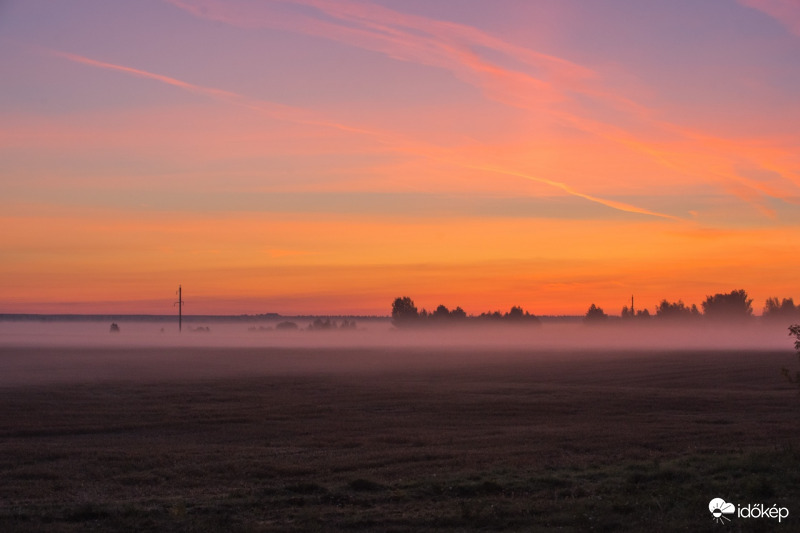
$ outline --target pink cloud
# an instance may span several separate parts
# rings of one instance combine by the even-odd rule
[[[200,86],[185,82],[171,77],[165,76],[134,68],[100,61],[86,57],[61,51],[53,50],[49,50],[51,54],[76,62],[100,68],[114,70],[139,77],[154,80],[192,92],[202,94],[216,98],[229,99],[238,99],[240,96],[232,92]]]
[[[763,196],[785,197],[794,193],[766,187],[733,171],[741,159],[749,160],[753,166],[774,169],[781,167],[791,190],[798,183],[796,174],[788,171],[790,152],[774,153],[767,161],[761,148],[747,148],[743,143],[733,148],[727,139],[714,139],[702,132],[660,120],[652,110],[620,94],[603,88],[598,72],[565,59],[542,53],[511,43],[473,27],[400,12],[373,3],[348,0],[275,0],[258,3],[224,2],[217,0],[165,0],[199,17],[245,28],[278,28],[321,37],[381,53],[396,59],[448,70],[461,80],[480,89],[487,98],[515,108],[535,112],[552,120],[645,155],[658,165],[718,184],[742,199],[763,208]],[[593,101],[614,110],[630,126],[623,128],[607,120],[593,118],[590,112],[572,94],[581,94]],[[780,15],[784,21],[793,20],[794,4],[779,0],[742,0]],[[506,60],[502,65],[480,53],[486,49]],[[531,174],[520,169],[506,169],[513,173]],[[703,140],[701,151],[696,146],[698,138]],[[711,148],[710,154],[700,153]]]
[[[201,94],[233,104],[264,112],[272,118],[309,125],[325,126],[351,133],[373,137],[384,143],[391,145],[392,149],[408,155],[422,156],[432,160],[443,161],[456,167],[471,169],[481,169],[489,172],[519,177],[558,189],[567,194],[622,211],[660,217],[675,218],[657,212],[583,193],[565,183],[535,176],[512,168],[482,165],[464,158],[462,154],[455,154],[445,149],[385,131],[378,131],[331,121],[316,116],[305,110],[252,99],[233,92],[192,84],[175,78],[121,65],[96,60],[82,56],[58,51],[51,51],[51,53],[77,63],[88,65],[97,68],[115,71],[160,82],[192,92]]]
[[[464,81],[482,89],[489,98],[517,107],[529,108],[566,99],[565,90],[578,90],[595,77],[595,73],[590,69],[564,59],[530,50],[507,42],[472,27],[405,14],[379,6],[360,2],[319,0],[275,1],[256,4],[223,3],[216,0],[165,0],[199,17],[245,28],[278,28],[321,37],[381,53],[398,60],[446,69]],[[519,65],[519,69],[504,67],[483,57],[480,52],[484,49],[492,51]],[[317,16],[302,13],[290,7],[299,5],[312,9]]]
[[[223,2],[216,0],[164,0],[195,16],[245,28],[277,28],[325,38],[381,53],[396,59],[448,70],[463,81],[481,89],[486,97],[514,108],[536,112],[552,120],[645,155],[658,165],[698,179],[714,182],[744,200],[763,208],[765,197],[786,198],[796,194],[798,179],[789,151],[773,149],[768,155],[762,147],[715,138],[682,126],[658,120],[651,110],[623,96],[602,88],[597,72],[567,60],[524,48],[469,26],[398,12],[375,4],[345,0],[275,0],[257,3]],[[443,149],[394,132],[330,120],[307,110],[252,99],[228,91],[198,86],[165,76],[69,54],[59,54],[73,61],[155,80],[264,113],[273,118],[304,124],[335,128],[352,134],[371,136],[398,152],[419,155],[463,167],[464,160],[452,157]],[[752,167],[769,169],[781,173],[789,186],[784,189],[765,185],[735,172],[744,159]],[[580,93],[620,114],[630,126],[621,127],[608,120],[598,120],[571,96]],[[469,158],[466,168],[486,167],[503,168],[503,174],[529,178],[537,173],[527,169]],[[534,179],[539,182],[596,202],[598,197],[585,195],[561,180]],[[481,50],[490,50],[520,68],[510,68],[482,55]],[[752,4],[785,5],[778,0],[742,0]]]
[[[232,104],[260,112],[274,119],[310,125],[329,127],[353,133],[372,133],[362,129],[321,118],[305,109],[250,98],[234,92],[194,84],[174,78],[126,66],[101,61],[71,53],[54,50],[47,50],[52,54],[79,63],[98,68],[116,71],[142,78],[149,79],[180,88],[187,91],[203,95]]]
[[[740,4],[763,12],[772,17],[779,22],[795,35],[800,36],[800,3],[796,0],[738,0]]]

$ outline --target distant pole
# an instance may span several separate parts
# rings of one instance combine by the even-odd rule
[[[179,311],[179,332],[183,331],[182,330],[182,306],[184,302],[183,303],[182,296],[182,289],[180,284],[177,292],[178,296],[178,300],[174,304],[174,305],[178,305]]]
[[[632,294],[631,299],[631,315],[634,316],[635,316],[634,303],[634,297]]]

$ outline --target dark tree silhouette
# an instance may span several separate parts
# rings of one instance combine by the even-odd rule
[[[753,312],[752,307],[752,299],[748,299],[748,296],[745,290],[735,290],[728,293],[719,293],[712,296],[707,296],[702,305],[705,316],[711,319],[729,320],[732,319],[745,319],[751,317]]]
[[[431,318],[439,320],[446,320],[450,318],[450,312],[447,307],[443,305],[439,305],[436,309],[430,316]]]
[[[392,307],[392,314],[393,324],[399,327],[412,325],[421,327],[425,326],[463,324],[472,321],[487,320],[530,325],[539,325],[540,321],[538,317],[519,306],[514,306],[505,314],[498,311],[483,313],[477,317],[469,316],[460,306],[450,310],[446,305],[438,305],[434,311],[429,313],[425,309],[418,311],[411,297],[399,297],[394,300]]]
[[[646,309],[641,309],[635,312],[632,308],[630,310],[627,306],[623,306],[621,313],[621,318],[625,320],[636,319],[648,319],[651,317],[650,312]]]
[[[525,313],[522,307],[514,306],[505,314],[505,318],[512,320],[521,320],[525,318]]]
[[[481,313],[478,318],[482,320],[487,320],[520,324],[540,324],[539,318],[519,306],[513,306],[509,311],[504,314],[498,311]]]
[[[699,311],[694,303],[691,307],[687,307],[682,300],[675,302],[669,302],[665,299],[660,302],[660,303],[656,309],[656,317],[663,319],[685,319],[699,316]]]
[[[796,324],[789,327],[789,335],[795,337],[795,341],[794,346],[797,353],[799,360],[800,358],[800,324]],[[790,370],[787,368],[782,368],[782,373],[787,380],[795,384],[800,388],[800,371],[796,371],[792,377]]]
[[[511,322],[520,323],[540,323],[539,319],[534,315],[526,311],[520,306],[513,306],[504,316],[503,318]]]
[[[800,306],[795,306],[792,298],[785,298],[781,301],[776,298],[768,298],[765,303],[762,313],[762,317],[766,319],[786,319],[790,320],[800,318]]]
[[[466,319],[467,315],[465,311],[460,307],[456,307],[455,309],[450,312],[450,318],[455,320],[459,320]]]
[[[352,329],[357,329],[357,325],[355,321],[355,320],[344,319],[340,325],[339,324],[339,329],[345,330]]]
[[[330,318],[323,319],[318,317],[312,323],[308,325],[308,329],[314,331],[337,329],[337,325],[335,321],[331,321]]]
[[[796,338],[794,346],[799,356],[800,354],[800,324],[796,324],[789,327],[789,335]]]
[[[418,310],[413,301],[410,297],[399,297],[394,300],[392,307],[392,314],[393,324],[399,327],[412,324],[418,321],[419,317]]]
[[[426,322],[429,324],[436,324],[441,325],[450,324],[454,324],[460,321],[467,319],[467,314],[461,307],[457,307],[451,311],[444,305],[439,305],[431,314],[425,314],[424,310],[420,315],[421,322]]]
[[[591,323],[595,323],[607,320],[609,316],[604,312],[602,308],[598,307],[593,303],[592,303],[585,316],[584,321]]]

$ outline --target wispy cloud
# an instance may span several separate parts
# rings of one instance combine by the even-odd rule
[[[142,78],[153,80],[191,92],[263,113],[275,119],[309,125],[314,125],[327,127],[355,133],[372,133],[365,130],[328,120],[321,119],[305,109],[249,98],[243,95],[230,91],[194,84],[168,76],[117,64],[105,62],[79,55],[57,50],[47,50],[52,54],[79,63],[98,68],[111,70]]]
[[[311,0],[276,0],[247,5],[211,0],[164,0],[199,17],[246,28],[278,28],[321,37],[382,53],[394,59],[447,69],[464,81],[480,87],[490,97],[512,105],[526,107],[565,99],[564,88],[574,89],[596,76],[592,70],[567,60],[514,45],[472,27],[401,13],[375,4],[347,1]],[[512,69],[485,58],[481,51],[493,52],[519,65],[521,69]]]
[[[763,12],[772,17],[779,22],[795,35],[800,36],[800,3],[796,0],[738,0],[740,4]]]
[[[251,4],[213,0],[164,0],[199,17],[245,28],[276,28],[324,38],[384,54],[398,60],[445,69],[464,82],[479,88],[488,99],[519,109],[535,113],[648,157],[656,164],[713,183],[769,214],[765,198],[791,198],[798,195],[800,175],[792,170],[795,146],[785,150],[772,150],[768,158],[760,147],[742,143],[732,149],[733,143],[684,126],[664,121],[644,105],[604,87],[601,75],[594,70],[566,59],[538,52],[512,43],[473,27],[400,12],[373,3],[348,0],[274,0]],[[740,0],[747,4],[770,13],[793,27],[800,27],[797,4],[786,0]],[[786,187],[767,187],[736,171],[744,159],[752,167],[768,169],[780,173]],[[589,109],[594,104],[612,110],[619,120],[599,118]],[[615,122],[633,125],[622,129]],[[595,103],[587,107],[582,100]]]
[[[109,63],[62,51],[54,50],[47,50],[53,55],[67,59],[71,61],[99,68],[112,70],[143,78],[154,80],[192,92],[205,95],[210,97],[228,100],[237,100],[241,98],[239,94],[223,90],[205,87],[193,84],[170,77],[130,67]]]
[[[668,215],[583,193],[564,183],[532,176],[523,172],[498,166],[487,166],[450,154],[447,150],[411,139],[407,139],[394,133],[364,128],[327,120],[305,110],[248,98],[235,92],[193,84],[171,77],[121,65],[96,60],[82,56],[61,51],[50,51],[55,55],[77,63],[83,64],[97,68],[115,71],[129,75],[153,80],[191,92],[265,113],[272,118],[304,124],[328,127],[355,134],[373,137],[393,148],[409,154],[418,155],[439,160],[460,168],[476,169],[513,176],[541,183],[560,190],[564,193],[609,207],[624,212],[666,218],[676,218]]]
[[[514,176],[544,184],[560,190],[570,195],[603,205],[610,208],[620,211],[674,220],[682,220],[678,217],[645,209],[627,203],[610,200],[587,194],[578,191],[564,183],[536,176],[499,167],[483,166],[477,166],[473,168],[490,172]]]

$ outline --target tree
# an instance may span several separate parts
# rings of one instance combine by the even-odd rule
[[[789,335],[795,337],[795,341],[794,346],[797,353],[799,359],[800,357],[800,324],[796,324],[789,327]],[[781,371],[785,378],[790,382],[795,384],[800,388],[800,371],[795,372],[794,376],[792,376],[788,368],[782,368]]]
[[[525,318],[525,314],[524,309],[518,306],[514,306],[505,314],[505,318],[516,321],[521,320]]]
[[[430,316],[431,318],[439,320],[446,320],[450,318],[450,312],[447,307],[443,305],[439,305],[436,309]]]
[[[608,320],[608,315],[604,312],[602,308],[598,307],[593,303],[592,303],[586,314],[584,319],[586,322],[595,323],[602,321]]]
[[[768,298],[765,303],[762,313],[762,317],[766,319],[789,319],[789,320],[800,317],[800,306],[795,306],[792,298],[785,298],[781,301],[776,298]]]
[[[514,306],[502,317],[506,320],[510,322],[521,322],[532,323],[539,324],[539,319],[534,315],[533,315],[519,306]]]
[[[335,321],[331,321],[329,317],[324,320],[318,316],[310,325],[309,323],[308,329],[314,331],[337,329],[337,325]]]
[[[707,296],[702,305],[705,316],[711,319],[745,319],[751,317],[753,312],[752,307],[752,299],[748,299],[748,296],[745,290],[735,290],[728,293],[719,293],[712,296]]]
[[[641,309],[635,312],[632,306],[630,309],[626,306],[623,306],[621,313],[621,317],[623,320],[642,319],[648,319],[651,317],[650,312],[646,309]]]
[[[450,310],[444,305],[439,305],[433,312],[426,316],[421,313],[420,315],[420,319],[430,318],[429,323],[440,325],[448,325],[455,324],[468,318],[465,311],[460,307]]]
[[[339,329],[345,330],[352,329],[357,329],[357,325],[355,321],[356,320],[350,320],[345,318],[339,326]]]
[[[455,309],[450,312],[450,317],[457,320],[466,319],[467,315],[465,311],[460,307],[456,307]]]
[[[409,325],[415,323],[419,318],[419,314],[416,306],[410,297],[399,297],[394,300],[392,307],[392,312],[393,324],[399,327]]]
[[[685,319],[699,316],[699,311],[694,303],[691,307],[687,307],[682,300],[675,302],[669,302],[665,299],[660,302],[660,303],[656,309],[656,317],[663,319]]]

